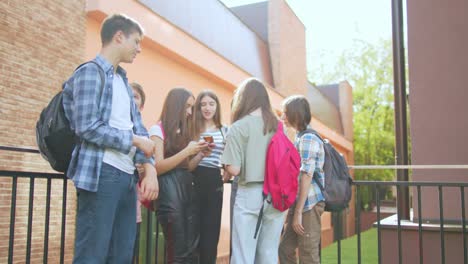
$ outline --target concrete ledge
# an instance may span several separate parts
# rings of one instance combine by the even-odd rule
[[[398,229],[398,221],[397,214],[395,214],[386,218],[385,218],[380,221],[380,227],[383,229]],[[400,226],[402,230],[418,230],[419,226],[418,222],[407,220],[400,220]],[[421,226],[424,231],[440,231],[440,224],[423,220],[423,222]],[[462,232],[464,227],[460,224],[444,223],[443,230],[444,228],[444,232]],[[372,225],[377,228],[377,221]],[[450,222],[453,222],[453,219],[449,219]],[[413,217],[411,213],[411,219]]]
[[[421,229],[422,233],[419,233],[418,223],[412,221],[402,220],[401,225],[400,234],[398,234],[397,227],[397,215],[393,215],[380,221],[381,225],[380,231],[381,237],[381,256],[382,264],[391,264],[398,263],[400,255],[403,263],[421,263],[429,264],[452,263],[464,263],[464,245],[462,227],[461,225],[444,225],[444,233],[440,232],[440,225],[431,223],[424,223]]]

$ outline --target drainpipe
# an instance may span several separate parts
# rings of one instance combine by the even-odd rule
[[[393,55],[394,85],[395,120],[396,154],[396,159],[397,165],[408,165],[408,141],[407,132],[406,89],[405,66],[404,38],[403,19],[403,11],[402,0],[392,0],[392,33]],[[397,205],[402,219],[406,220],[410,220],[409,201],[409,192],[408,187],[401,187],[400,193],[397,197]],[[408,169],[397,169],[397,181],[408,181]]]

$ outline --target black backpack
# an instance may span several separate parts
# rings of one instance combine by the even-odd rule
[[[63,106],[63,90],[68,80],[62,84],[62,90],[55,95],[49,103],[42,111],[36,125],[36,141],[42,157],[48,161],[53,169],[59,172],[66,172],[68,168],[75,145],[79,140],[70,127],[69,121],[66,117]],[[101,79],[101,95],[105,81],[104,76],[104,72],[100,66],[94,61],[89,61],[78,66],[75,70],[76,71],[87,63],[95,63],[98,67]]]
[[[325,156],[324,162],[325,186],[323,186],[317,177],[315,172],[313,178],[316,183],[317,183],[323,194],[325,199],[325,211],[333,212],[337,212],[341,211],[349,206],[349,201],[351,200],[352,190],[351,186],[352,182],[352,179],[349,173],[348,166],[344,158],[333,146],[328,140],[323,140],[315,130],[308,129],[299,133],[299,136],[309,133],[316,135],[323,143]]]

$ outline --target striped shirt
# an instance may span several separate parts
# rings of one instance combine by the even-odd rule
[[[212,151],[210,156],[204,158],[200,161],[199,166],[215,168],[220,168],[221,166],[220,158],[224,150],[225,144],[225,136],[227,132],[227,127],[223,126],[222,128],[211,131],[207,131],[203,132],[200,136],[200,140],[203,140],[204,135],[205,136],[212,136],[214,142],[216,146],[215,147]]]
[[[299,134],[296,135],[295,146],[300,154],[301,160],[301,165],[300,170],[299,179],[304,175],[310,179],[312,185],[309,189],[309,193],[304,205],[303,212],[305,212],[312,209],[315,205],[317,203],[325,200],[320,188],[313,178],[314,173],[316,173],[318,179],[324,187],[324,173],[323,168],[325,155],[324,151],[323,142],[315,135],[311,133],[305,133],[299,137]]]

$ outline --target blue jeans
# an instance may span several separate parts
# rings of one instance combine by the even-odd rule
[[[99,179],[98,192],[93,192],[77,189],[78,197],[78,208],[76,222],[75,253],[73,263],[78,264],[84,263],[89,264],[120,263],[131,264],[136,231],[136,177],[121,171],[107,164],[103,163]]]

